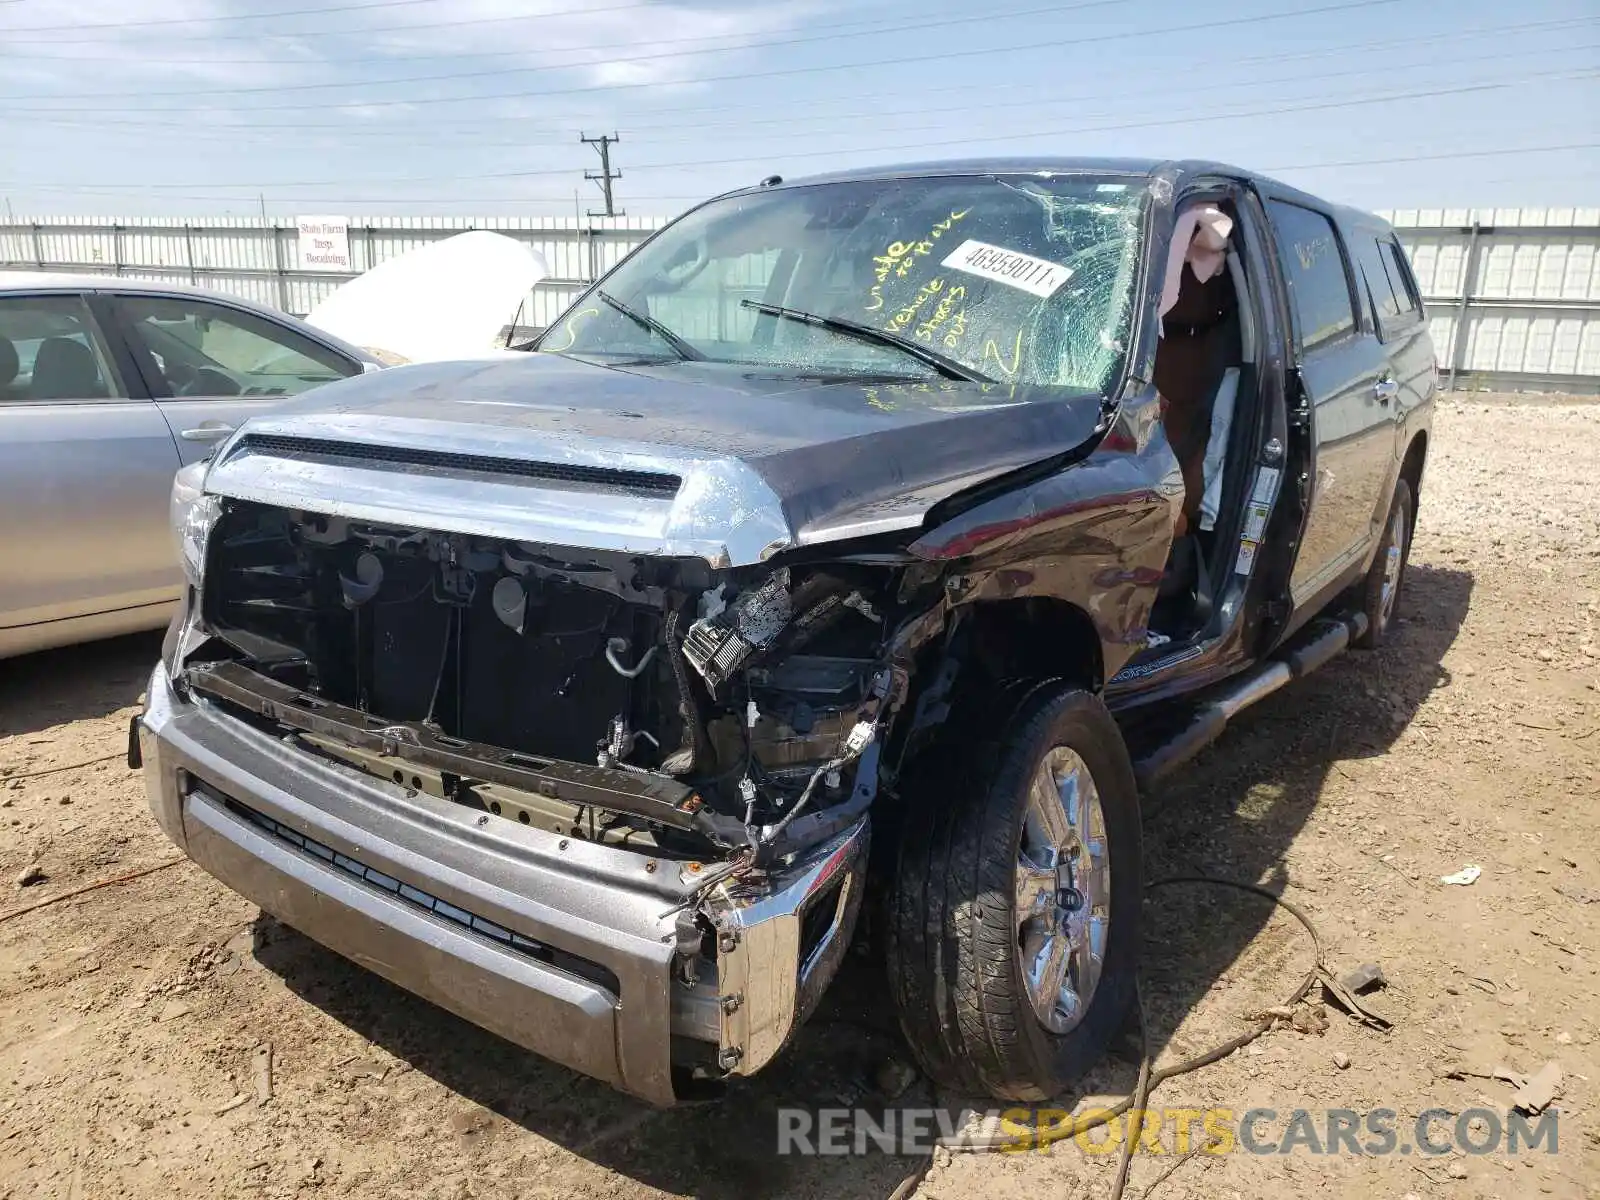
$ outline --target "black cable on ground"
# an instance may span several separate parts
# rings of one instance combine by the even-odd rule
[[[1147,1118],[1146,1107],[1151,1087],[1152,1057],[1150,1026],[1143,998],[1142,986],[1135,979],[1135,1003],[1140,1026],[1141,1048],[1141,1061],[1135,1089],[1132,1095],[1132,1110],[1137,1114],[1134,1127],[1126,1130],[1120,1151],[1118,1169],[1111,1195],[1119,1199],[1125,1190],[1135,1145],[1142,1136],[1143,1123]]]
[[[119,751],[86,760],[44,768],[32,771],[7,774],[0,774],[0,782],[35,778],[76,769],[125,757],[125,752]]]
[[[0,913],[0,922],[4,922],[95,890],[129,882],[182,863],[188,861],[187,857],[181,855],[165,861],[106,879],[91,882],[28,905]]]
[[[1258,1018],[1252,1028],[1207,1050],[1160,1070],[1154,1069],[1150,1051],[1150,1037],[1141,990],[1136,983],[1136,999],[1144,1048],[1136,1090],[1113,1104],[1081,1119],[1070,1116],[1052,1125],[1032,1131],[1027,1137],[1028,1144],[1041,1148],[1102,1126],[1134,1108],[1143,1113],[1150,1093],[1162,1082],[1217,1062],[1251,1043],[1274,1026],[1271,1018]],[[1314,964],[1284,1002],[1285,1008],[1301,1002],[1320,978],[1328,977],[1320,934],[1308,915],[1298,905],[1259,885],[1211,876],[1189,875],[1168,877],[1147,884],[1146,891],[1185,884],[1227,887],[1264,897],[1293,916],[1309,934],[1314,950]],[[1018,1148],[1021,1139],[1011,1134],[994,1134],[980,1140],[961,1138],[938,1142],[954,1153],[985,1153]],[[930,1153],[907,1175],[892,1193],[889,1200],[908,1200],[927,1176],[933,1161]],[[1109,1200],[1122,1200],[1137,1132],[1133,1136],[1124,1138],[1119,1171]]]

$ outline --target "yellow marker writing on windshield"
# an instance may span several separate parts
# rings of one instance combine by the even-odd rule
[[[943,286],[943,278],[936,278],[922,285],[911,302],[892,316],[884,328],[889,332],[898,332],[912,322],[923,305],[933,296],[939,293]]]
[[[578,319],[584,317],[596,317],[600,315],[600,310],[596,308],[585,308],[570,315],[563,321],[563,328],[568,337],[567,343],[560,346],[541,346],[540,349],[559,352],[569,350],[576,342],[578,335]]]
[[[1018,330],[1015,341],[1012,360],[1009,366],[1005,363],[995,339],[991,338],[985,344],[983,357],[980,361],[980,368],[987,363],[991,355],[1002,374],[1008,377],[1014,377],[1019,369],[1023,335],[1022,331]]]
[[[966,291],[964,285],[957,285],[943,295],[932,314],[914,330],[914,336],[922,340],[931,342],[940,326],[948,319],[965,297]]]
[[[915,242],[895,241],[886,248],[884,254],[873,258],[875,283],[869,288],[869,296],[865,311],[872,312],[881,310],[884,306],[882,287],[891,273],[900,278],[906,277],[917,260],[932,253],[936,241],[972,210],[951,211],[949,217],[933,226],[925,237]]]

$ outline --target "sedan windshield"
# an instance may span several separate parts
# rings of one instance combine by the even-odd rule
[[[703,360],[806,374],[921,379],[948,377],[1084,390],[1107,390],[1120,370],[1128,337],[1146,187],[1128,176],[1036,174],[928,177],[814,184],[752,192],[708,203],[681,218],[635,252],[551,327],[538,349],[610,362]]]

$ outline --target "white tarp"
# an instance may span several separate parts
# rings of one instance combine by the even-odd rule
[[[390,259],[336,289],[306,317],[308,323],[390,360],[420,362],[479,357],[492,353],[498,333],[513,321],[535,284],[549,274],[542,254],[511,237],[489,231],[469,231]]]

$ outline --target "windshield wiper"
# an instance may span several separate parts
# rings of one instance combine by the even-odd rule
[[[647,330],[654,333],[664,341],[684,360],[705,361],[706,355],[669,328],[648,314],[633,308],[602,290],[598,290],[594,293],[599,299],[621,314]]]
[[[981,383],[994,383],[992,379],[909,338],[844,318],[824,316],[801,310],[744,298],[741,305],[765,314],[797,321],[836,332],[867,343],[896,348],[925,363],[946,378]]]

